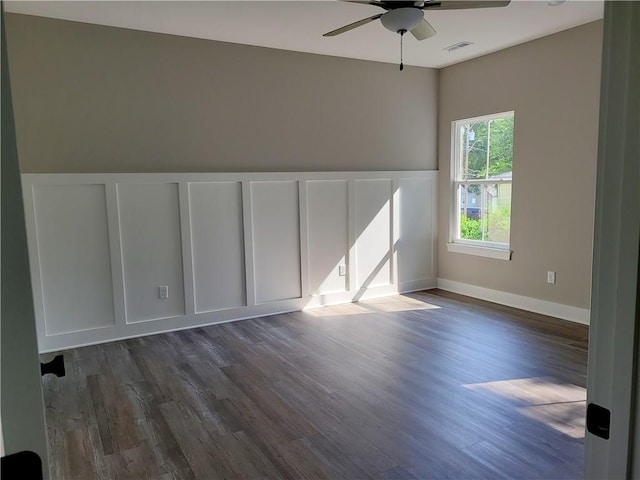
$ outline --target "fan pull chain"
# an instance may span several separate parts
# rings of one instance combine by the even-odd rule
[[[397,32],[399,33],[401,37],[400,52],[400,60],[401,60],[399,68],[400,71],[403,71],[404,67],[403,60],[403,37],[407,30],[403,29],[402,29]]]

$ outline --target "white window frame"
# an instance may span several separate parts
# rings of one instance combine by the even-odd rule
[[[484,184],[488,185],[501,184],[513,184],[513,180],[487,179],[480,179],[466,182],[458,180],[458,171],[459,167],[458,160],[461,154],[460,125],[466,123],[474,123],[504,118],[508,116],[515,116],[515,111],[506,111],[498,113],[456,120],[451,123],[451,157],[450,180],[450,233],[447,248],[449,252],[474,255],[503,260],[510,260],[512,252],[510,248],[510,237],[508,243],[505,243],[459,238],[460,224],[460,210],[458,202],[458,189],[460,185],[469,184]],[[511,228],[508,235],[511,237]]]

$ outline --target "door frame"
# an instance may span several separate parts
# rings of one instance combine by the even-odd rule
[[[48,464],[48,449],[40,369],[35,324],[35,316],[29,266],[23,201],[12,105],[11,89],[7,54],[3,4],[0,4],[1,93],[2,97],[0,180],[1,252],[0,299],[0,336],[1,420],[3,456],[25,451],[35,452],[41,459],[44,479],[50,478]]]
[[[615,479],[630,478],[633,460],[633,440],[637,429],[634,423],[635,395],[636,389],[637,319],[638,269],[640,238],[640,178],[638,129],[640,104],[638,94],[640,84],[638,46],[640,42],[640,3],[621,1],[606,1],[605,6],[603,37],[603,48],[595,221],[587,391],[587,403],[593,403],[609,409],[611,413],[610,438],[606,440],[587,432],[585,439],[585,479]]]

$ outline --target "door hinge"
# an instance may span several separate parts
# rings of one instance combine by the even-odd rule
[[[597,404],[590,403],[587,407],[586,421],[588,432],[604,439],[609,439],[610,435],[610,425],[611,411]]]
[[[43,376],[47,374],[53,374],[59,377],[65,377],[66,373],[63,355],[57,355],[54,359],[47,363],[40,363],[41,371],[41,375]]]

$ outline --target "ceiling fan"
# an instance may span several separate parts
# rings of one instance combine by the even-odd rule
[[[424,17],[424,10],[444,10],[504,7],[510,4],[510,0],[446,0],[406,1],[384,0],[342,0],[351,3],[358,3],[376,6],[382,8],[385,12],[360,20],[324,34],[324,37],[336,36],[379,19],[385,28],[401,35],[401,57],[400,70],[403,70],[402,53],[402,39],[405,33],[410,32],[418,40],[424,40],[435,35],[436,31]]]

